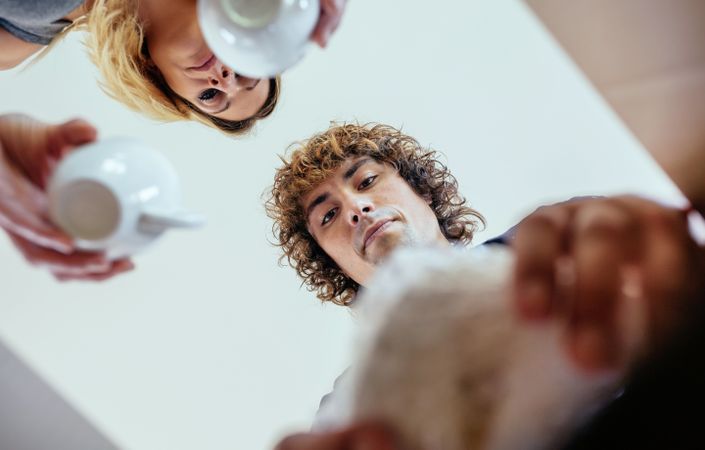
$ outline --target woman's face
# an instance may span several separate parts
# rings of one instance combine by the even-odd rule
[[[162,74],[166,82],[174,92],[194,105],[205,113],[222,119],[234,121],[244,120],[252,117],[262,108],[269,94],[270,84],[268,79],[254,79],[240,76],[217,59],[207,46],[198,25],[194,1],[193,7],[175,8],[165,14],[152,15],[153,19],[146,31],[146,38],[150,57]]]

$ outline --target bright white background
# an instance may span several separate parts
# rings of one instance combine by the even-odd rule
[[[345,309],[321,305],[300,284],[292,270],[276,266],[277,250],[268,243],[270,225],[259,197],[271,182],[278,156],[290,143],[327,127],[330,120],[380,121],[399,126],[422,142],[444,152],[467,197],[488,219],[488,229],[477,237],[477,243],[505,230],[538,205],[579,195],[636,192],[667,199],[679,198],[674,188],[607,108],[522,3],[510,0],[383,0],[351,0],[343,24],[326,51],[315,50],[285,77],[280,109],[249,138],[233,140],[195,124],[156,124],[138,116],[103,95],[96,85],[95,72],[83,52],[78,36],[73,36],[42,61],[26,70],[0,74],[0,112],[22,111],[52,122],[79,115],[92,120],[103,136],[130,135],[143,139],[166,153],[182,174],[186,205],[207,214],[210,226],[199,232],[173,232],[150,251],[136,258],[137,271],[104,284],[59,284],[44,273],[25,264],[5,238],[0,238],[0,336],[121,447],[140,450],[267,449],[284,433],[307,428],[321,398],[347,363],[355,321]]]

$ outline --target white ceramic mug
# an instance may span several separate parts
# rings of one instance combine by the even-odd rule
[[[138,140],[127,138],[113,138],[86,145],[68,154],[60,163],[52,175],[48,185],[49,213],[51,220],[60,228],[75,239],[76,248],[89,251],[104,251],[110,260],[129,256],[143,249],[169,228],[192,228],[202,226],[206,220],[200,215],[188,212],[181,207],[179,180],[176,171],[164,156]]]
[[[302,58],[309,44],[309,38],[319,17],[320,9],[319,0],[198,0],[198,14],[200,27],[208,46],[220,60],[241,75],[254,78],[270,78],[281,73]]]

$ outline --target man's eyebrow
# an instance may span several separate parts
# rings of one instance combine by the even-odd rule
[[[343,179],[347,181],[348,180],[353,177],[353,176],[358,169],[365,164],[369,162],[373,161],[372,158],[367,157],[358,161],[351,166],[343,175]]]
[[[355,173],[359,168],[365,164],[373,161],[373,158],[367,157],[356,161],[351,167],[347,169],[343,175],[343,179],[347,181],[348,180],[353,177]],[[314,208],[327,200],[329,195],[328,193],[323,193],[317,197],[310,203],[306,209],[305,214],[306,221],[308,221],[310,215]]]
[[[321,204],[326,201],[329,195],[328,193],[323,193],[317,197],[310,203],[306,209],[306,213],[305,216],[307,222],[311,213],[315,207]]]

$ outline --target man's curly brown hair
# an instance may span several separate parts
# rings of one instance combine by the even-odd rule
[[[367,156],[394,167],[419,196],[430,200],[430,206],[435,213],[441,231],[449,241],[468,245],[480,224],[486,224],[482,215],[468,206],[465,198],[459,194],[457,181],[444,164],[439,161],[437,152],[423,147],[413,138],[390,126],[379,124],[342,124],[332,126],[326,131],[294,145],[289,159],[281,157],[283,164],[277,171],[266,206],[268,216],[274,220],[273,232],[278,246],[284,250],[279,262],[286,260],[297,272],[310,291],[314,291],[320,300],[346,306],[352,302],[359,288],[359,284],[346,275],[338,266],[321,248],[309,232],[302,202],[303,197],[334,173],[346,159]]]

